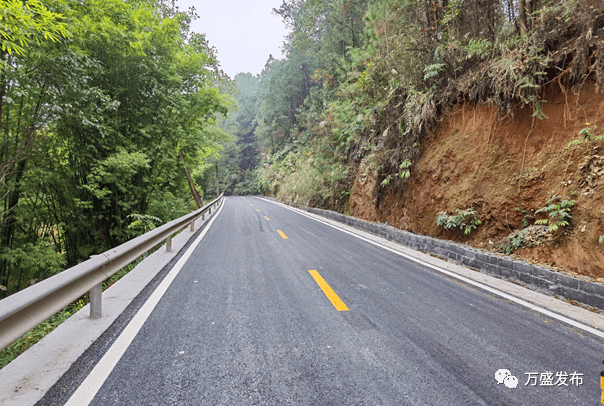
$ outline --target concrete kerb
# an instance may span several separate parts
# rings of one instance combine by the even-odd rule
[[[527,288],[550,295],[556,295],[600,309],[604,310],[604,285],[599,283],[591,282],[576,278],[539,266],[508,258],[489,252],[482,252],[473,248],[445,240],[441,240],[396,229],[386,224],[377,224],[325,210],[309,207],[306,211],[343,223],[389,240],[398,242],[411,248],[418,249],[445,259],[450,260],[502,279],[525,285]]]
[[[161,248],[149,255],[131,271],[103,293],[103,313],[101,318],[94,320],[89,318],[89,305],[85,306],[45,337],[6,366],[0,370],[0,404],[20,405],[29,406],[38,402],[84,352],[102,335],[146,286],[187,244],[192,237],[213,217],[214,213],[203,220],[200,218],[195,221],[195,227],[192,232],[188,226],[172,239],[172,253]]]

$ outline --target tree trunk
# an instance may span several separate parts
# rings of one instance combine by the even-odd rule
[[[183,151],[179,149],[179,156],[182,162],[185,173],[192,193],[198,208],[202,208],[202,201],[200,196],[198,192],[195,187],[194,183],[192,179],[189,171],[185,163]]]
[[[536,11],[537,5],[537,0],[528,0],[527,11],[528,14],[527,19],[527,28],[530,29],[534,29],[535,27],[535,23],[534,12]]]
[[[520,23],[520,28],[521,34],[524,38],[527,32],[527,28],[526,7],[526,0],[519,0]]]
[[[15,215],[14,211],[19,202],[21,189],[20,183],[26,166],[26,160],[22,159],[18,164],[16,169],[13,190],[9,192],[8,199],[8,210],[3,219],[2,217],[2,227],[0,233],[0,249],[11,249],[18,219]],[[8,261],[4,260],[0,262],[0,285],[6,286],[7,290],[5,291],[0,290],[0,298],[1,298],[8,294],[8,282],[11,271],[11,267]]]

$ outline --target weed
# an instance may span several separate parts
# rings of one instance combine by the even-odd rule
[[[390,183],[391,179],[391,175],[388,175],[386,178],[385,177],[381,183],[381,186],[384,187],[388,186]]]
[[[599,243],[604,243],[604,235],[601,235],[599,238]]]
[[[458,228],[463,231],[466,235],[468,234],[479,225],[483,223],[476,216],[476,211],[470,208],[464,211],[457,208],[455,215],[447,215],[446,212],[438,212],[437,224],[447,230]]]
[[[543,219],[535,221],[535,224],[549,224],[549,231],[554,231],[561,227],[567,226],[572,218],[570,212],[572,208],[577,202],[574,200],[561,200],[557,203],[554,202],[562,198],[554,194],[554,196],[546,202],[547,206],[538,209],[535,213],[545,212],[549,214],[550,219]]]
[[[406,160],[401,163],[400,168],[399,176],[402,178],[409,178],[410,176],[410,168],[412,164],[411,163],[409,160]]]
[[[579,135],[582,135],[584,140],[591,140],[592,138],[589,127],[586,127],[579,131]],[[589,125],[589,123],[586,123],[586,125]]]
[[[573,146],[582,144],[583,141],[579,139],[575,139],[577,140],[570,141],[565,150],[567,150]]]
[[[425,74],[424,76],[424,80],[427,80],[434,77],[438,76],[438,75],[443,69],[445,65],[445,64],[441,63],[437,63],[425,67],[424,70]]]
[[[529,226],[529,220],[534,220],[534,215],[532,215],[528,209],[524,208],[524,203],[520,203],[523,207],[522,209],[520,207],[516,207],[514,211],[519,212],[522,210],[523,217],[523,228],[525,228]]]
[[[509,255],[524,245],[524,238],[526,235],[525,231],[521,233],[512,235],[509,237],[509,241],[501,245],[499,249],[502,253]]]

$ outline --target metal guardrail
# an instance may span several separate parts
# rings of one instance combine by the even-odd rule
[[[102,283],[111,276],[160,242],[166,239],[166,251],[171,252],[172,235],[189,225],[194,231],[194,221],[200,217],[205,218],[205,214],[211,214],[212,209],[216,210],[222,202],[223,193],[219,197],[196,211],[169,222],[151,231],[98,255],[94,255],[90,259],[14,294],[0,301],[0,350],[7,347],[33,328],[85,294],[90,290],[90,319],[99,319],[102,314]]]

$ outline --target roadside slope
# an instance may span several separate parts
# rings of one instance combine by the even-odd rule
[[[412,170],[408,187],[401,193],[388,188],[381,201],[377,203],[372,192],[376,184],[375,173],[359,171],[355,180],[349,205],[351,215],[367,220],[385,222],[398,228],[435,237],[469,243],[473,246],[497,250],[507,236],[546,216],[533,214],[555,194],[578,202],[572,210],[573,220],[561,235],[544,234],[530,239],[531,248],[522,248],[515,252],[530,262],[535,261],[589,277],[604,282],[604,244],[599,244],[598,239],[604,232],[604,195],[601,190],[604,171],[604,141],[595,139],[604,133],[604,95],[597,93],[594,85],[587,83],[578,95],[555,84],[542,97],[550,102],[542,107],[548,118],[543,120],[534,119],[530,108],[515,108],[513,116],[502,119],[495,107],[458,104],[440,123],[424,143],[421,156]],[[468,236],[456,231],[445,231],[435,223],[439,211],[452,212],[470,207],[476,209],[483,224]],[[577,134],[584,128],[590,128],[592,142]]]

